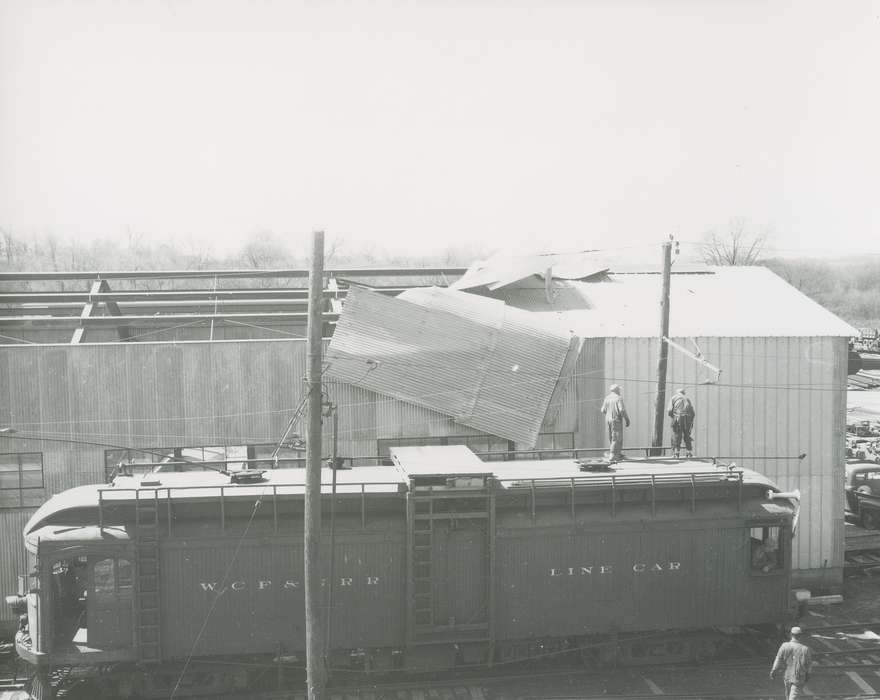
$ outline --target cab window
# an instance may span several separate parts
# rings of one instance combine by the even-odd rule
[[[766,574],[784,571],[783,546],[781,537],[782,529],[779,525],[766,525],[750,528],[749,534],[751,572],[757,574]]]

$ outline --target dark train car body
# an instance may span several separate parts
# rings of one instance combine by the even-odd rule
[[[759,474],[697,462],[626,462],[601,473],[584,473],[574,460],[482,462],[464,447],[393,449],[394,466],[339,471],[335,499],[331,494],[331,472],[325,471],[322,493],[325,602],[330,613],[328,643],[330,664],[376,670],[399,668],[419,670],[529,658],[556,649],[603,649],[612,655],[645,632],[693,630],[782,621],[788,615],[792,527],[796,506]],[[20,656],[38,669],[35,695],[49,696],[49,670],[68,666],[103,676],[118,697],[135,694],[160,696],[184,677],[182,666],[196,660],[211,691],[246,687],[256,681],[248,661],[301,662],[305,643],[303,570],[303,470],[267,471],[258,483],[231,483],[228,475],[210,472],[167,473],[117,478],[111,486],[75,488],[50,500],[34,516],[24,532],[31,562],[17,599],[28,617],[16,643]]]

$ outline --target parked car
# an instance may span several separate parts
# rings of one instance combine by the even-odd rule
[[[845,487],[846,509],[846,514],[854,518],[867,529],[880,529],[880,466],[872,462],[867,461],[849,462],[846,466],[846,483]]]

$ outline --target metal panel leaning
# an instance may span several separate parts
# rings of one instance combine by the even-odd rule
[[[595,465],[572,458],[483,462],[464,446],[391,448],[393,465],[337,472],[334,551],[328,531],[323,533],[325,565],[333,555],[333,580],[324,580],[330,618],[327,660],[331,669],[370,673],[434,670],[473,664],[495,664],[561,653],[597,665],[700,657],[725,641],[716,628],[783,622],[790,616],[789,583],[797,500],[757,473],[707,461],[647,460]],[[24,533],[30,560],[17,593],[6,600],[22,612],[16,650],[35,670],[34,696],[48,698],[57,690],[58,669],[94,679],[112,697],[168,697],[182,687],[210,694],[299,682],[305,642],[302,579],[303,469],[230,472],[168,472],[116,477],[110,485],[78,487],[53,497],[29,520]],[[322,497],[329,508],[331,473],[326,469]]]

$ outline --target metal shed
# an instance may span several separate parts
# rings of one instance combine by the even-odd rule
[[[844,445],[848,340],[857,331],[763,267],[694,268],[671,276],[670,339],[703,357],[723,371],[714,384],[714,373],[675,349],[670,350],[667,381],[667,399],[678,386],[686,389],[697,411],[694,433],[696,455],[723,458],[766,475],[786,490],[801,489],[803,500],[794,561],[796,583],[830,588],[842,582],[844,539],[843,501]],[[633,426],[626,431],[624,445],[650,445],[656,384],[661,276],[656,272],[609,273],[601,282],[555,281],[553,289],[564,289],[564,306],[555,311],[544,280],[526,279],[490,294],[514,305],[561,317],[584,342],[575,382],[563,398],[562,420],[576,421],[585,447],[605,444],[599,407],[610,383],[620,384]],[[572,296],[581,297],[581,308],[572,308]],[[663,438],[669,445],[669,425]],[[543,429],[562,429],[560,423]]]

